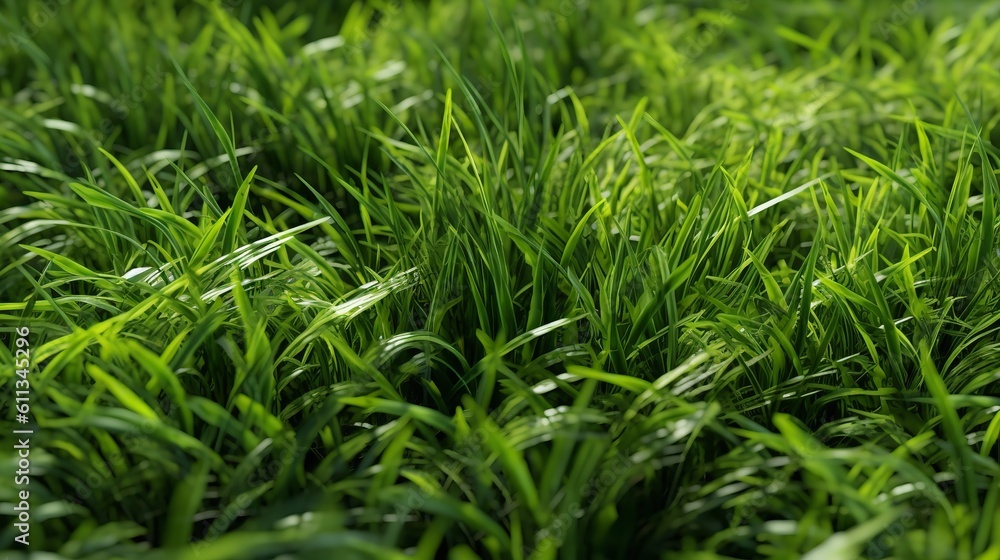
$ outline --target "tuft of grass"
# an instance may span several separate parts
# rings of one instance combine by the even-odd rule
[[[248,0],[47,2],[4,0],[0,25],[0,332],[31,329],[31,546],[17,545],[13,524],[0,533],[11,557],[116,558],[513,558],[909,558],[987,560],[1000,557],[1000,252],[997,247],[1000,155],[1000,3],[860,1],[801,3],[719,1],[642,6],[609,0],[331,3]],[[15,349],[0,349],[0,382],[13,392]],[[0,508],[11,515],[19,488],[0,484]],[[16,430],[12,399],[3,399],[0,428]],[[7,446],[0,460],[12,474],[18,458]]]

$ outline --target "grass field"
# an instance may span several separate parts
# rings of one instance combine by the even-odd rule
[[[3,559],[483,559],[742,558],[1000,560],[1000,34],[1000,2],[711,0],[647,5],[630,0],[280,2],[243,0],[0,0],[0,432],[0,506]]]

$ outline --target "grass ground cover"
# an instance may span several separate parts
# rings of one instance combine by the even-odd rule
[[[6,558],[447,558],[451,559],[698,558],[902,558],[1000,560],[1000,186],[1000,2],[726,0],[672,3],[596,0],[361,2],[3,0],[0,16],[0,378],[3,384],[0,512],[12,520],[0,535]],[[30,476],[18,479],[18,433],[31,428]],[[22,500],[30,504],[30,545],[17,523]],[[30,395],[23,425],[17,389]]]

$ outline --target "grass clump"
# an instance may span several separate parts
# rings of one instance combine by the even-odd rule
[[[0,198],[0,329],[32,328],[32,551],[68,558],[621,558],[1000,558],[1000,420],[1000,245],[998,227],[1000,4],[851,1],[786,5],[762,1],[640,5],[609,0],[464,3],[197,1],[8,2],[0,19]],[[14,387],[14,352],[8,344],[0,355],[4,385]],[[26,554],[12,526],[1,534],[13,557]],[[17,488],[0,485],[4,514],[13,511]],[[18,427],[8,406],[0,423],[7,434]]]

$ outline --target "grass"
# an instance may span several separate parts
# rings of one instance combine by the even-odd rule
[[[94,1],[75,3],[4,0],[0,25],[0,280],[1,380],[14,391],[15,328],[31,327],[31,558],[532,558],[851,558],[1000,559],[1000,242],[998,236],[1000,146],[1000,3],[859,1],[801,3],[724,1],[645,6],[611,0],[435,2]],[[12,524],[0,534],[9,558],[29,557]],[[13,514],[18,487],[0,484],[2,513]],[[18,456],[4,444],[4,481],[12,480]],[[16,429],[12,399],[4,398],[2,430]]]

